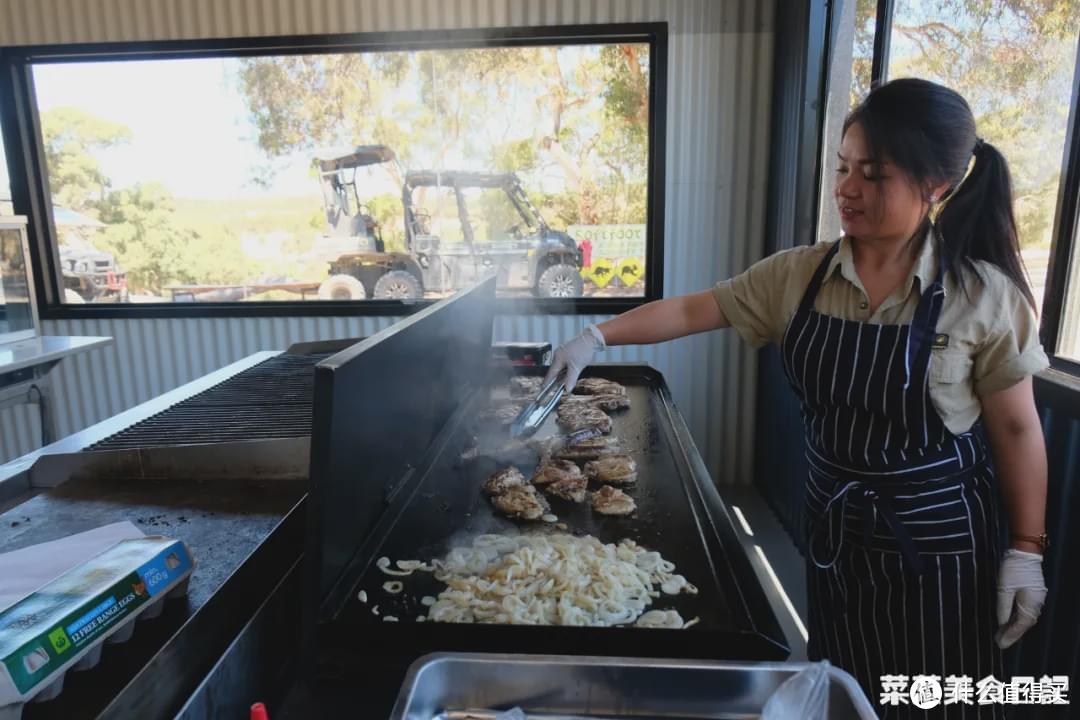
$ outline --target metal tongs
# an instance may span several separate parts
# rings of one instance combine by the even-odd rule
[[[527,437],[533,435],[562,398],[565,392],[563,381],[565,377],[565,369],[559,373],[540,390],[535,399],[522,410],[512,423],[510,427],[510,438]]]

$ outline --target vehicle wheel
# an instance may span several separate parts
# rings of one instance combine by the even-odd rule
[[[582,297],[583,293],[583,280],[577,268],[568,264],[556,264],[544,270],[537,282],[537,289],[539,297],[564,298]]]
[[[79,293],[74,290],[69,288],[64,288],[64,304],[85,304],[85,300]]]
[[[358,279],[349,275],[340,274],[331,276],[318,287],[318,299],[323,300],[363,300],[368,298],[367,291],[363,283]]]
[[[422,297],[422,288],[419,280],[410,272],[403,270],[394,270],[383,275],[376,283],[374,290],[374,299],[395,299],[399,300],[418,299]]]

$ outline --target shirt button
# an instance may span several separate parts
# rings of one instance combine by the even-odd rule
[[[868,302],[864,301],[863,301],[859,303],[859,308],[863,310],[869,309],[868,308]]]

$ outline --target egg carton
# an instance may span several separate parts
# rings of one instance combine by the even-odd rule
[[[166,599],[186,597],[194,564],[191,553],[182,542],[160,537],[145,537],[121,542],[85,563],[71,570],[0,614],[0,720],[20,720],[24,704],[51,701],[62,693],[67,672],[89,670],[99,665],[104,644],[119,644],[129,641],[136,630],[136,621],[156,618],[163,612]]]

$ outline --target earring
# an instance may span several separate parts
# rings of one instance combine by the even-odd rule
[[[932,204],[937,202],[937,195],[935,194],[931,194],[929,198],[930,203]]]

